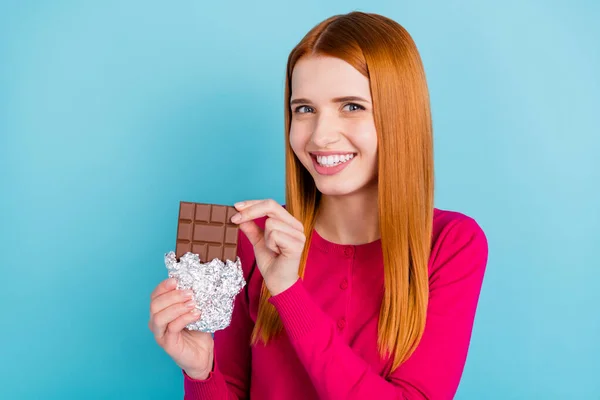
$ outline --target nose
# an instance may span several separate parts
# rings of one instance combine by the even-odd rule
[[[311,139],[317,148],[326,148],[330,145],[335,143],[340,140],[341,134],[339,128],[336,123],[334,117],[328,117],[322,113],[316,123],[314,127],[313,133]]]

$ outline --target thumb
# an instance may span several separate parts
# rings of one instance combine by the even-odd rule
[[[252,245],[253,245],[255,253],[259,252],[263,252],[267,250],[266,245],[264,238],[264,232],[253,220],[239,224],[239,227],[249,240]]]

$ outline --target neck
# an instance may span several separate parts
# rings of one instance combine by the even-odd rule
[[[330,196],[322,195],[315,223],[315,229],[321,237],[331,242],[341,244],[362,244],[372,242],[380,238],[378,213],[378,198],[377,183],[373,187],[365,188],[359,192],[342,196]]]

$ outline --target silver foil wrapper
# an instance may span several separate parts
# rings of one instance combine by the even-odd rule
[[[183,255],[178,263],[174,252],[170,252],[164,255],[169,277],[177,279],[177,289],[183,290],[189,289],[193,291],[197,309],[201,310],[201,315],[198,320],[187,325],[186,329],[212,333],[225,328],[230,325],[235,296],[242,290],[246,283],[243,276],[240,257],[234,262],[230,260],[222,261],[216,258],[207,263],[202,263],[198,255],[190,252]]]

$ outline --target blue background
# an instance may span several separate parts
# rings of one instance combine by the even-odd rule
[[[166,276],[162,255],[173,248],[179,200],[225,203],[267,196],[284,201],[283,102],[284,68],[289,51],[311,27],[331,15],[359,10],[384,14],[405,26],[417,43],[427,71],[435,128],[436,207],[468,213],[485,229],[490,245],[490,256],[468,360],[457,399],[600,399],[600,265],[596,252],[599,246],[600,151],[600,1],[340,1],[174,2],[105,0],[101,1],[1,1],[0,6],[0,158],[1,182],[0,397],[6,399],[150,399],[183,398],[182,373],[155,342],[147,326],[150,291]]]

